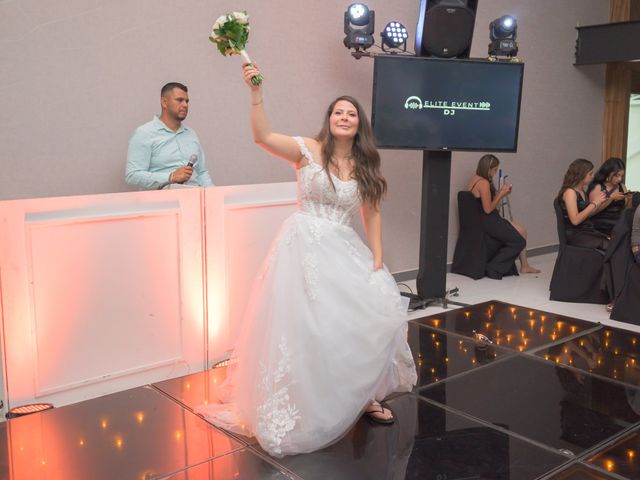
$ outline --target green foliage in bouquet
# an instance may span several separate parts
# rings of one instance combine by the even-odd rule
[[[235,12],[232,14],[224,15],[217,20],[212,29],[212,35],[208,38],[215,44],[222,55],[227,55],[238,54],[245,48],[249,35],[249,27],[247,20],[246,12]],[[235,18],[243,14],[244,18]]]

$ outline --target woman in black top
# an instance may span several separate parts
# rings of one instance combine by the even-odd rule
[[[627,190],[622,181],[624,174],[624,165],[621,159],[613,157],[603,163],[595,175],[593,181],[589,187],[589,200],[592,201],[600,192],[604,192],[606,196],[606,200],[599,205],[591,219],[595,229],[610,237],[611,232],[621,215],[624,208],[628,207],[630,203],[631,197],[626,195]]]
[[[526,230],[522,225],[502,218],[497,209],[503,198],[510,194],[512,189],[511,185],[503,184],[498,192],[493,183],[493,178],[498,170],[499,164],[498,158],[488,153],[479,160],[476,173],[470,181],[467,188],[478,200],[484,212],[482,219],[482,228],[485,234],[494,239],[500,246],[497,252],[487,261],[486,270],[486,276],[495,279],[500,279],[504,276],[517,274],[514,261],[519,258],[521,265],[520,273],[540,273],[540,270],[530,265],[528,261],[526,249]]]
[[[590,218],[606,200],[605,192],[596,192],[592,198],[587,198],[585,190],[593,178],[593,164],[585,159],[577,159],[571,163],[565,175],[558,197],[564,215],[567,243],[571,245],[605,250],[609,240],[608,236],[596,230]]]

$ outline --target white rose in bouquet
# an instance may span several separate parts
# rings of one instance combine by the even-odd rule
[[[242,12],[233,12],[233,17],[241,24],[247,24],[248,22],[248,16],[246,13]]]
[[[216,20],[212,27],[212,34],[215,34],[215,30],[218,30],[227,20],[227,15],[222,15]]]

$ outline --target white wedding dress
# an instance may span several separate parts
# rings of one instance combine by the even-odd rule
[[[372,400],[381,400],[394,391],[410,391],[417,379],[415,365],[406,339],[407,325],[407,304],[400,295],[396,283],[386,268],[373,272],[373,255],[350,224],[360,205],[356,180],[343,181],[333,176],[334,189],[324,169],[314,159],[301,138],[295,137],[308,164],[297,170],[299,210],[286,220],[257,276],[224,388],[224,403],[203,405],[195,410],[213,424],[243,435],[255,436],[264,450],[276,457],[314,451],[335,442],[347,432]]]

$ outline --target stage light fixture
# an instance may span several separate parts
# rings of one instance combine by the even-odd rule
[[[402,49],[406,52],[406,47],[408,36],[407,29],[399,22],[392,21],[387,24],[385,28],[381,33],[382,41],[382,49],[385,50],[385,46],[394,49]]]
[[[369,22],[369,11],[368,7],[364,4],[360,3],[354,3],[349,6],[348,11],[350,22],[355,25],[360,26],[366,26]]]
[[[373,35],[375,22],[375,12],[362,3],[353,3],[347,9],[344,14],[344,31],[345,35],[344,42],[345,47],[355,49],[356,51],[365,50],[372,46],[374,43]]]
[[[518,43],[516,42],[517,28],[517,23],[515,18],[509,15],[505,15],[491,22],[489,27],[490,33],[490,43],[488,47],[489,60],[497,60],[498,57],[505,57],[514,60],[518,52]]]

